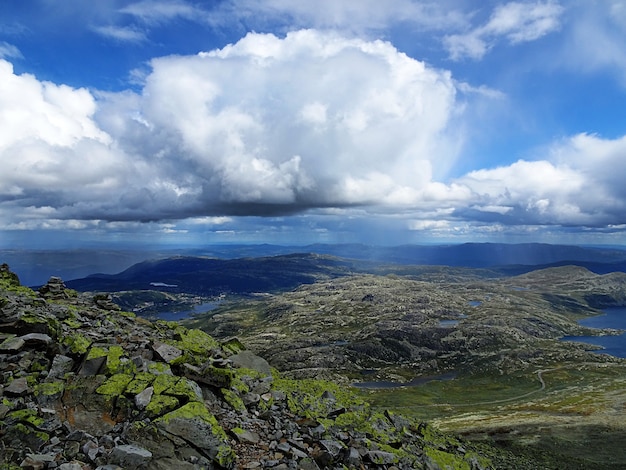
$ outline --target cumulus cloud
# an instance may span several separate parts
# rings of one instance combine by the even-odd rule
[[[506,40],[511,44],[515,44],[533,41],[560,28],[560,18],[565,9],[553,0],[539,2],[526,3],[518,2],[512,2],[497,6],[486,23],[481,26],[475,28],[464,34],[454,34],[444,37],[444,43],[447,48],[452,59],[457,60],[467,57],[474,59],[480,59],[499,41]]]
[[[583,226],[594,227],[622,224],[626,217],[626,192],[621,175],[626,174],[626,163],[623,158],[626,151],[626,137],[615,139],[603,139],[597,136],[580,134],[554,144],[543,157],[547,158],[534,161],[520,160],[508,166],[474,171],[457,180],[457,184],[463,185],[472,191],[473,204],[458,208],[454,215],[462,218],[481,220],[496,220],[508,224]]]
[[[494,99],[490,89],[473,89],[455,81],[447,71],[437,70],[398,51],[388,42],[348,38],[334,33],[303,29],[280,38],[269,34],[250,34],[232,45],[191,56],[172,56],[153,59],[140,90],[102,93],[38,80],[35,76],[15,73],[10,63],[0,59],[0,188],[0,216],[5,228],[100,228],[104,225],[124,227],[159,221],[168,234],[204,227],[226,233],[245,224],[235,215],[273,217],[289,214],[305,214],[299,223],[317,234],[332,229],[340,234],[348,220],[385,219],[385,225],[447,234],[472,230],[487,233],[509,226],[530,227],[562,226],[619,227],[626,223],[626,190],[620,175],[626,174],[626,138],[608,139],[584,133],[561,140],[511,165],[475,170],[450,182],[443,171],[458,155],[457,121],[463,108],[458,92]],[[280,233],[283,222],[275,218],[274,229]],[[364,230],[372,230],[372,224],[361,223]]]
[[[57,218],[117,220],[156,220],[219,215],[266,215],[297,212],[316,207],[336,207],[399,202],[411,205],[431,181],[433,166],[455,157],[445,140],[454,137],[450,122],[455,106],[455,86],[448,72],[436,70],[401,53],[387,42],[347,39],[336,34],[304,30],[279,38],[273,35],[251,34],[227,47],[192,56],[171,56],[153,60],[142,92],[97,93],[39,81],[33,76],[14,74],[8,62],[2,62],[2,127],[12,131],[3,133],[0,142],[1,159],[12,164],[0,177],[6,206],[54,207]]]

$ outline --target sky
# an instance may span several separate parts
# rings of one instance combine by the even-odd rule
[[[528,242],[625,245],[626,238],[626,6],[625,0],[385,0],[213,0],[3,0],[0,6],[0,248],[136,245],[194,246],[219,243],[362,243],[388,245],[407,243]]]

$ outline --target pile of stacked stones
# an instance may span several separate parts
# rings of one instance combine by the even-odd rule
[[[282,380],[266,361],[247,350],[236,338],[220,343],[204,332],[168,322],[151,322],[121,311],[107,295],[79,294],[66,288],[61,279],[53,278],[37,292],[20,285],[18,277],[5,265],[0,266],[0,468],[75,470],[269,468],[277,470],[291,469],[380,468],[390,469],[441,468],[438,462],[460,462],[469,469],[490,468],[488,461],[451,438],[434,438],[435,430],[387,412],[373,412],[366,403],[332,382]]]

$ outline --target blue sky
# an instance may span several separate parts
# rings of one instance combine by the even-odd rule
[[[0,247],[63,246],[139,243],[174,245],[263,242],[287,244],[358,242],[381,244],[482,241],[623,244],[626,225],[626,4],[621,0],[548,0],[512,1],[322,0],[315,2],[284,0],[162,1],[3,0],[0,17]]]

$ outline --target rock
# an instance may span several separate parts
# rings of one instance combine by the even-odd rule
[[[234,355],[229,358],[235,367],[251,369],[265,376],[271,376],[271,367],[267,361],[248,350],[244,350]]]
[[[132,445],[121,445],[116,447],[112,450],[109,458],[111,463],[118,464],[123,467],[137,469],[145,467],[152,458],[152,453],[149,451],[140,447]]]
[[[258,434],[254,432],[245,429],[237,428],[231,431],[238,441],[244,443],[250,443],[255,444],[259,442],[260,438]]]
[[[62,378],[73,369],[74,364],[74,360],[68,356],[60,355],[55,355],[46,380],[50,381],[56,379]]]
[[[20,337],[12,337],[14,338],[9,338],[3,341],[0,345],[0,352],[9,353],[14,353],[21,350],[25,345],[25,341]]]
[[[376,450],[374,451],[370,451],[366,453],[367,460],[378,465],[390,465],[398,462],[398,457],[394,454],[387,452]]]
[[[49,335],[41,333],[30,333],[20,337],[27,345],[32,346],[36,346],[41,345],[46,346],[50,344],[53,340]]]
[[[84,360],[77,374],[84,377],[89,376],[93,376],[97,375],[106,363],[107,357],[105,356],[101,356]]]
[[[134,397],[135,406],[140,410],[144,410],[150,402],[154,393],[154,387],[150,386],[145,389]]]
[[[54,277],[50,277],[47,283],[39,289],[39,293],[42,297],[55,300],[65,299],[69,298],[69,294],[67,292],[67,288],[61,279],[61,278],[53,276]]]
[[[155,353],[164,361],[169,364],[170,363],[182,356],[182,351],[174,346],[167,344],[159,342],[155,342],[152,347]]]
[[[83,466],[81,464],[72,462],[73,463],[64,463],[58,466],[57,469],[60,470],[83,470]],[[102,467],[97,467],[100,468]]]
[[[51,453],[49,454],[28,454],[25,459],[21,462],[20,467],[30,470],[39,470],[47,468],[50,463],[55,461],[56,457],[56,454]]]
[[[26,376],[21,378],[18,378],[13,380],[4,390],[4,394],[8,396],[13,396],[20,397],[32,393],[31,389],[28,385]]]

